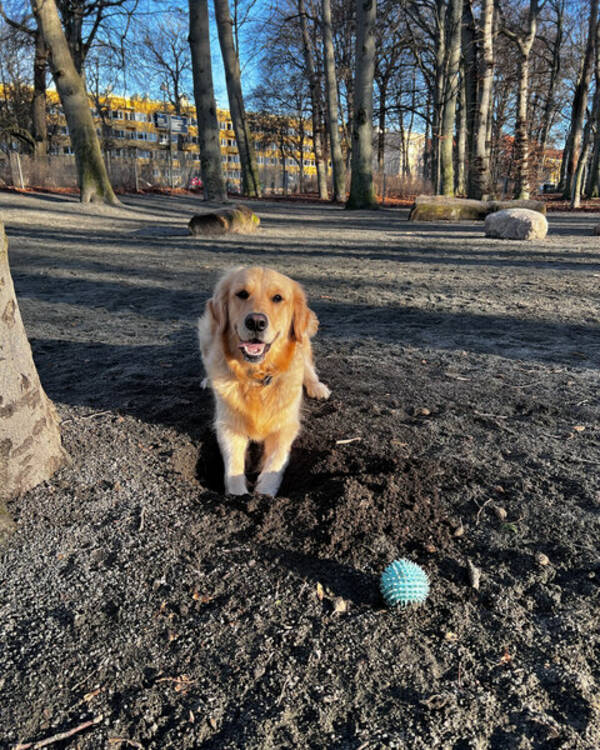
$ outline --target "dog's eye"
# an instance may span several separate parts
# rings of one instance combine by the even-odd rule
[[[243,289],[236,293],[236,296],[241,299],[246,300],[244,299],[248,299],[249,295],[249,293],[245,290]]]
[[[283,301],[283,297],[279,294],[277,294],[272,297],[272,301],[275,303],[279,303]]]

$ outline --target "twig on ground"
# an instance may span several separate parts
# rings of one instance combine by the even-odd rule
[[[122,737],[108,737],[108,743],[111,744],[124,743],[139,749],[140,750],[144,750],[144,746],[139,742],[128,738]]]
[[[144,505],[141,510],[140,517],[140,521],[138,529],[138,532],[142,532],[144,528],[145,520],[146,507]]]
[[[487,500],[480,506],[478,511],[476,515],[476,525],[478,525],[481,513],[486,506],[487,505],[493,501],[490,497],[488,500]]]
[[[42,748],[60,741],[67,739],[76,734],[90,727],[98,724],[103,720],[103,716],[101,715],[93,719],[85,722],[71,729],[48,738],[36,742],[20,743],[15,746],[14,750],[24,750]]]
[[[358,437],[358,436],[353,438],[336,440],[336,445],[343,445],[352,443],[361,440],[361,437]]]
[[[96,412],[91,414],[78,416],[74,417],[68,417],[61,421],[61,425],[68,423],[77,419],[89,419],[111,413],[111,410],[102,410],[104,411]]]
[[[280,694],[278,699],[276,703],[277,706],[279,706],[283,699],[285,691],[290,681],[292,675],[288,675],[285,680]]]

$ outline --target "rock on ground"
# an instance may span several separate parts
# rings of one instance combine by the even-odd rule
[[[543,239],[547,236],[548,226],[546,218],[541,213],[523,208],[515,208],[498,211],[487,216],[485,220],[485,236],[494,238],[524,240]]]

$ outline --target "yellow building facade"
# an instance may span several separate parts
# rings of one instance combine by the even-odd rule
[[[195,106],[188,102],[182,102],[179,114],[167,103],[147,98],[109,96],[96,99],[90,96],[90,106],[104,152],[109,160],[133,159],[146,165],[153,163],[153,177],[158,179],[159,173],[167,176],[167,181],[177,187],[188,187],[200,178],[200,158]],[[260,132],[252,132],[261,181],[268,189],[292,191],[301,183],[300,176],[301,165],[305,182],[317,177],[310,124],[304,124],[304,143],[294,143],[293,133],[298,131],[290,119],[285,141]],[[241,172],[238,148],[229,110],[218,109],[219,136],[224,175],[230,190],[239,190],[241,185]],[[67,124],[56,91],[48,91],[48,104],[50,153],[54,155],[68,155],[72,153]]]

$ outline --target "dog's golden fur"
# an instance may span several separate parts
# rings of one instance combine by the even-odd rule
[[[240,495],[248,492],[244,474],[245,454],[250,440],[265,444],[262,467],[255,489],[262,494],[276,496],[289,456],[290,447],[299,431],[303,384],[309,397],[328,398],[331,392],[318,378],[314,366],[310,339],[317,331],[318,321],[314,313],[308,308],[303,288],[293,280],[273,270],[260,267],[234,269],[219,281],[199,323],[199,341],[208,384],[212,388],[216,403],[215,427],[225,467],[225,489],[229,494]]]

